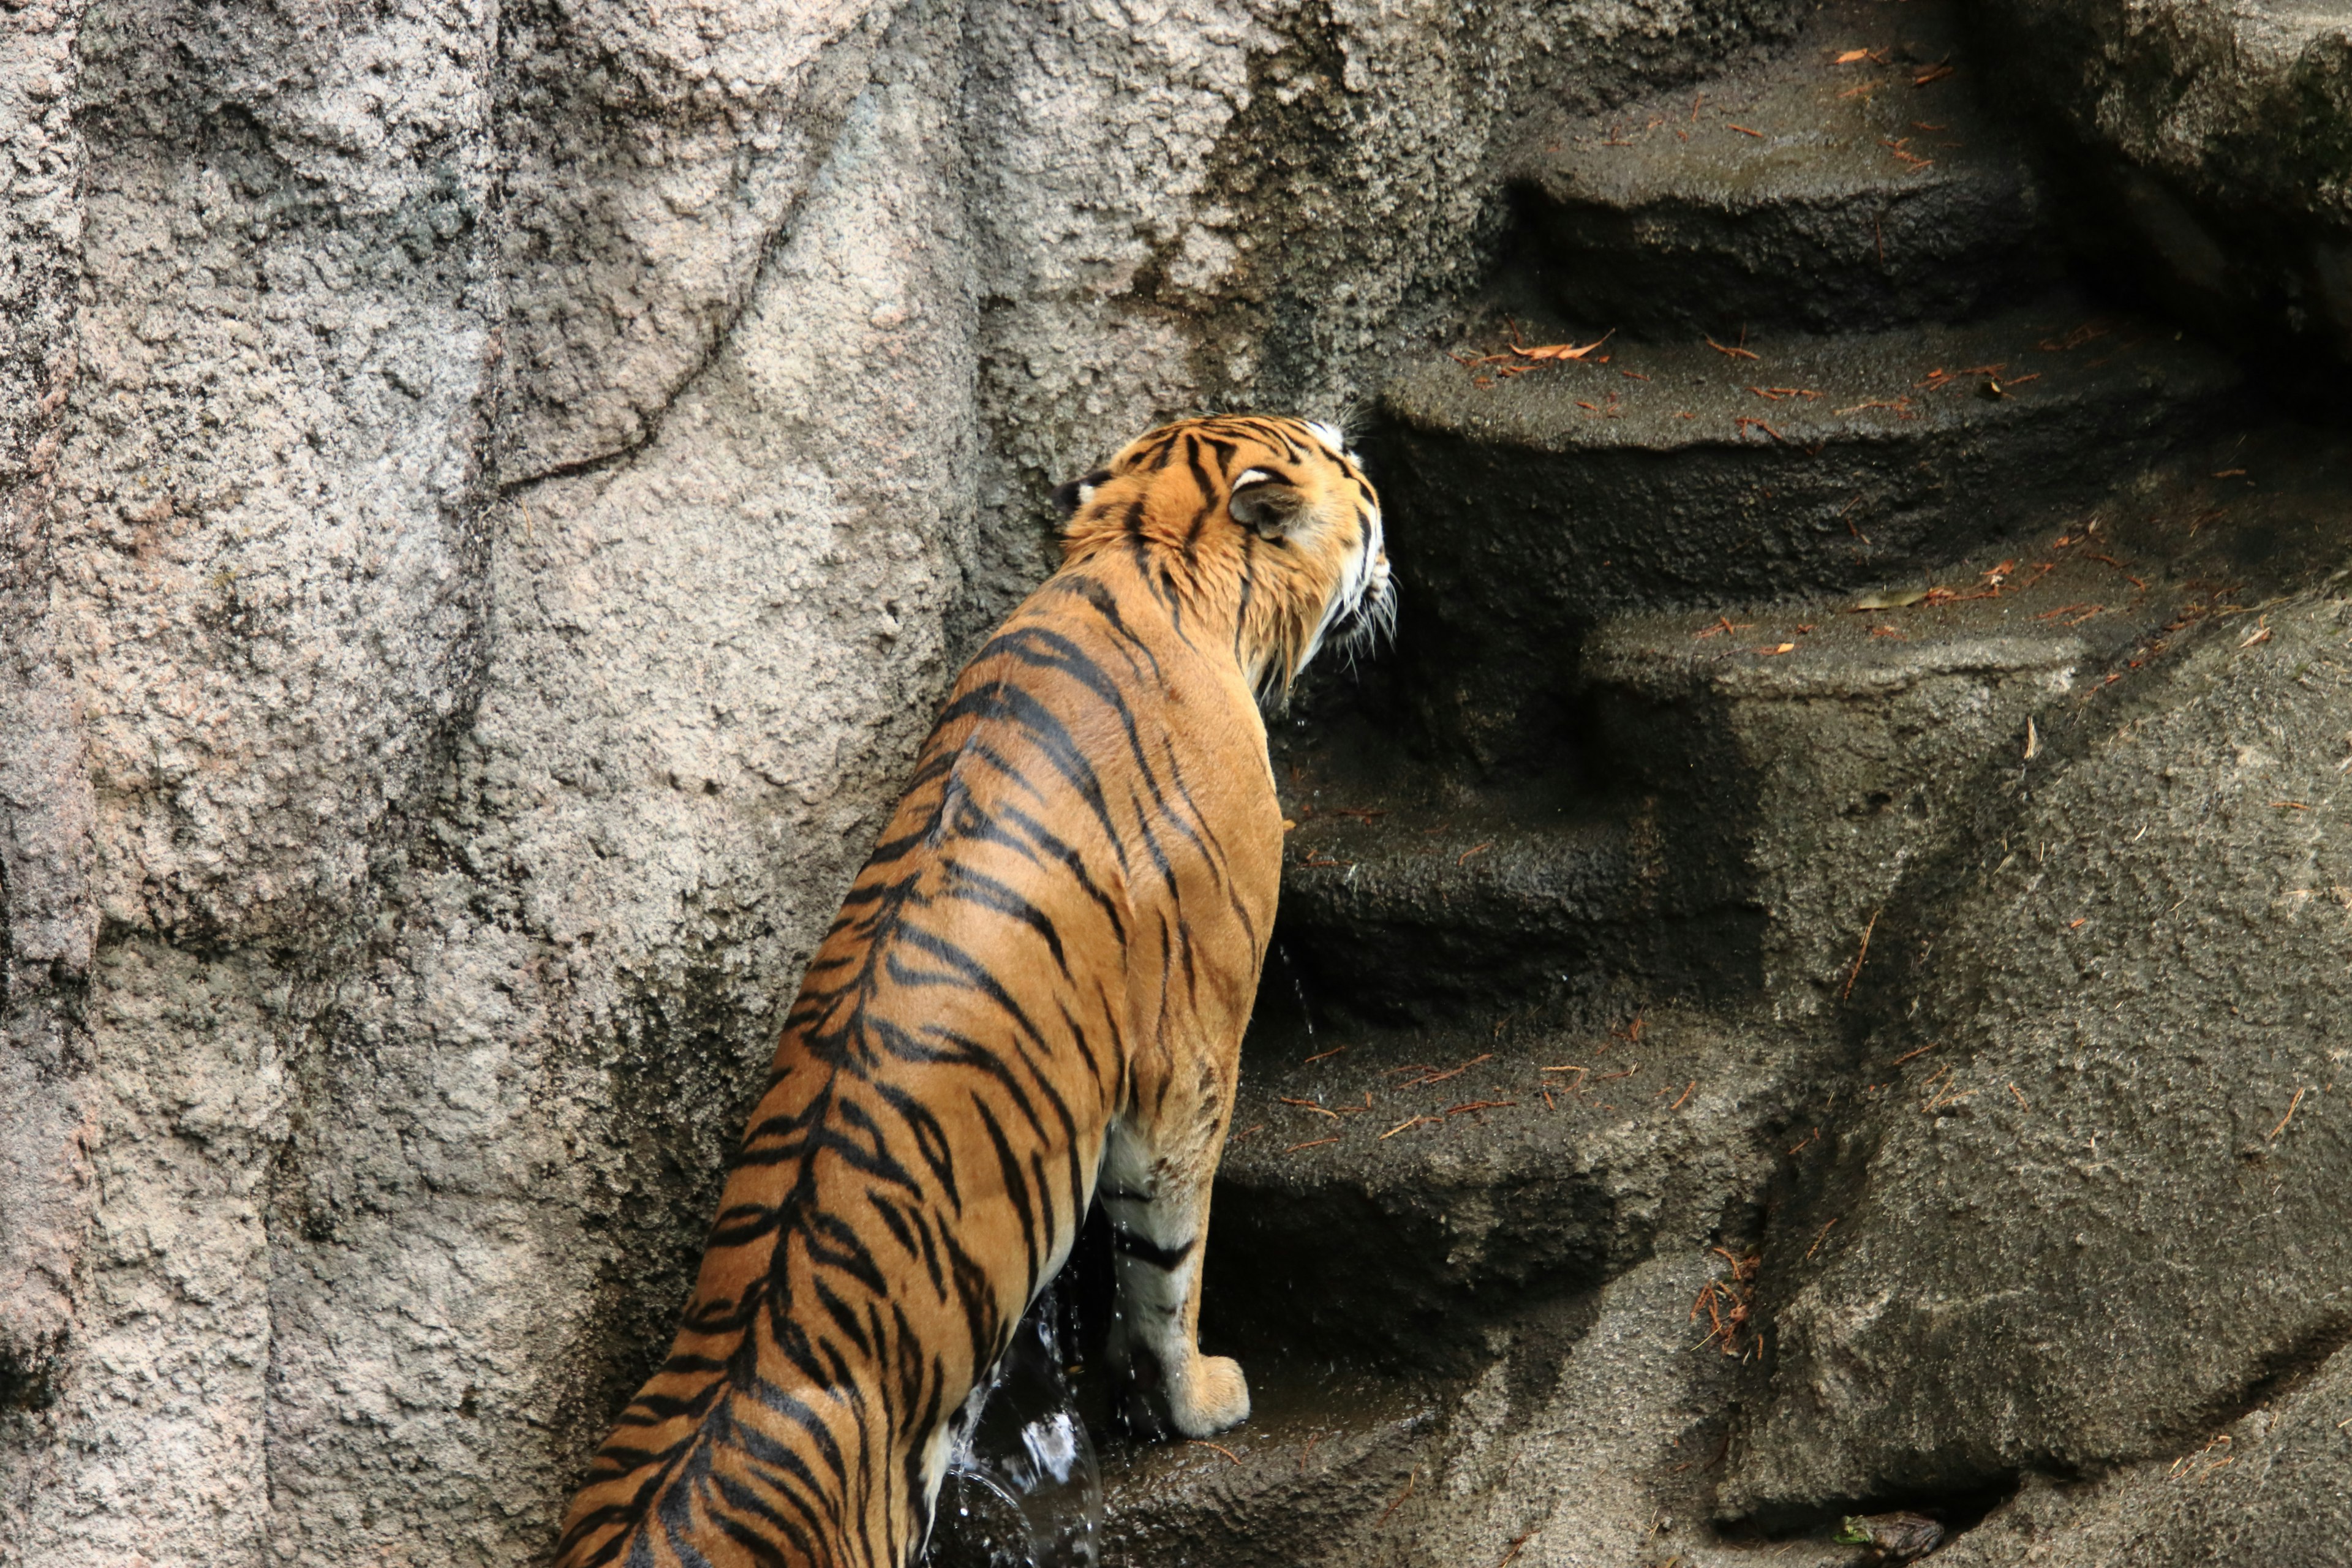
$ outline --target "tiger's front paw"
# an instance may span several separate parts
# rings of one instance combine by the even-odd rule
[[[1206,1438],[1246,1421],[1252,1409],[1246,1379],[1237,1362],[1230,1357],[1194,1355],[1190,1360],[1185,1377],[1171,1385],[1169,1404],[1173,1423],[1181,1434],[1189,1438]]]

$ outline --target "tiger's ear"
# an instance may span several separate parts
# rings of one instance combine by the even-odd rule
[[[1307,499],[1301,491],[1265,470],[1252,468],[1238,477],[1229,502],[1229,510],[1235,521],[1255,531],[1263,539],[1273,540],[1285,537],[1295,530],[1306,511]]]
[[[1097,469],[1079,479],[1066,482],[1053,491],[1053,500],[1066,521],[1090,499],[1094,490],[1113,477],[1108,469]]]

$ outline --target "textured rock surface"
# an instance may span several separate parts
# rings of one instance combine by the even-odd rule
[[[299,932],[350,910],[394,816],[417,804],[474,696],[480,657],[486,489],[480,446],[500,294],[484,226],[494,158],[479,82],[493,51],[488,16],[453,6],[343,28],[283,10],[246,17],[138,5],[93,7],[79,37],[83,305],[74,336],[86,391],[69,410],[55,518],[62,662],[73,671],[97,804],[96,900],[103,918],[130,929],[306,945]]]
[[[1987,10],[2011,100],[2048,124],[2079,166],[2075,184],[2085,232],[2114,262],[2147,279],[2175,304],[2230,328],[2281,331],[2336,358],[2352,356],[2352,21],[2337,6],[2278,4],[2269,0],[1997,0]]]
[[[2021,765],[2014,814],[1978,837],[1931,919],[1909,918],[1886,932],[1897,963],[1884,984],[1904,1021],[1864,1047],[1864,1084],[1826,1136],[1806,1201],[1780,1210],[1778,1257],[1834,1219],[1834,1240],[1767,1278],[1777,1340],[1773,1390],[1735,1455],[1726,1500],[1743,1506],[1961,1489],[2025,1468],[2068,1471],[2175,1447],[2272,1381],[2304,1371],[2352,1338],[2352,1239],[2338,1222],[2352,1134],[2339,1108],[2352,1047],[2336,996],[2352,871],[2326,819],[2341,789],[2352,668],[2341,658],[2352,604],[2283,605],[2255,628],[2224,621],[2137,701],[2074,725],[2051,778]]]
[[[1938,5],[1838,5],[1811,34],[1830,47],[1790,49],[1762,68],[1709,81],[1706,91],[1653,96],[1593,116],[1558,107],[1515,170],[1528,222],[1522,256],[1562,314],[1630,330],[1674,326],[1733,340],[1747,327],[1854,333],[1921,320],[1958,322],[2031,298],[2053,283],[2063,258],[2048,226],[2048,192],[2017,144],[2017,126],[1939,68],[1959,48],[1960,12]]]
[[[80,218],[73,195],[81,149],[71,121],[79,5],[19,7],[0,42],[0,141],[7,148],[0,238],[9,263],[0,279],[0,1399],[14,1405],[44,1398],[75,1319],[73,1266],[89,1200],[88,1056],[70,995],[89,969],[98,929],[89,889],[93,805],[71,685],[58,664],[52,513],[58,446],[77,359],[71,344]]]
[[[2352,1394],[2352,1361],[2340,1352],[2297,1388],[2179,1451],[2117,1470],[2086,1485],[2030,1481],[1972,1535],[1944,1554],[1949,1568],[2017,1568],[2126,1562],[2154,1568],[2221,1563],[2324,1563],[2340,1560],[2352,1522],[2352,1496],[2342,1481],[2352,1448],[2340,1412]]]

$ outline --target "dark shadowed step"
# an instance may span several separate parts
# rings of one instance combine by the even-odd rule
[[[1550,795],[1527,789],[1501,802],[1414,784],[1339,741],[1297,740],[1285,747],[1286,800],[1293,817],[1270,988],[1305,987],[1308,1017],[1439,1021],[1509,1011],[1536,997],[1637,984],[1647,996],[1745,1005],[1766,996],[1804,1014],[1832,1004],[1864,928],[1901,872],[1956,832],[1969,790],[1992,786],[2035,741],[2028,721],[2073,710],[2107,682],[2164,654],[2172,630],[2210,601],[2210,586],[2184,583],[2095,523],[2070,529],[2015,541],[2000,557],[1957,564],[1863,594],[1728,610],[1620,616],[1596,623],[1558,673],[1568,730],[1483,739],[1489,752],[1521,742],[1562,777]],[[1473,687],[1464,708],[1488,715],[1512,693]]]
[[[1819,1068],[1822,1046],[1769,1025],[1672,1008],[1578,1026],[1531,1014],[1513,1021],[1496,1009],[1440,1031],[1393,1031],[1356,1027],[1254,1032],[1215,1201],[1203,1332],[1245,1353],[1339,1358],[1348,1364],[1464,1371],[1480,1360],[1486,1325],[1525,1301],[1600,1284],[1645,1257],[1662,1231],[1698,1238],[1742,1216],[1718,1212],[1759,1189],[1775,1156],[1774,1137]]]
[[[2098,493],[2123,466],[2158,451],[2240,384],[2231,362],[2169,330],[2098,313],[2063,293],[1983,323],[1830,337],[1755,336],[1735,355],[1703,340],[1613,346],[1606,363],[1547,364],[1511,379],[1438,355],[1406,372],[1385,391],[1377,448],[1396,549],[1425,598],[1481,615],[1550,606],[1562,617],[1842,591],[1900,567],[1952,561],[1997,533]]]
[[[1488,1010],[1564,985],[1591,991],[1611,977],[1640,976],[1662,994],[1742,995],[1754,993],[1760,910],[1740,898],[1739,844],[1691,825],[1671,835],[1654,808],[1549,813],[1549,819],[1426,808],[1370,816],[1329,813],[1307,818],[1292,836],[1282,902],[1282,957],[1310,990],[1358,1016],[1432,1018],[1469,1007]]]
[[[1785,1535],[1707,1527],[1728,1405],[1746,1368],[1709,1339],[1709,1321],[1693,1307],[1725,1273],[1724,1255],[1681,1238],[1661,1239],[1658,1253],[1602,1286],[1549,1298],[1485,1329],[1490,1367],[1474,1381],[1368,1378],[1328,1364],[1254,1358],[1251,1420],[1211,1442],[1107,1448],[1104,1562],[1116,1568],[1425,1568],[1427,1564],[1627,1563],[1638,1568],[1854,1568],[1856,1552],[1833,1541],[1834,1514]]]
[[[1818,331],[1855,331],[1922,320],[1961,321],[2046,289],[2063,266],[2042,189],[2004,122],[1983,110],[1955,5],[1845,3],[1823,7],[1793,47],[1772,62],[1592,118],[1541,124],[1517,170],[1523,231],[1512,262],[1565,315],[1639,332],[1794,326]]]

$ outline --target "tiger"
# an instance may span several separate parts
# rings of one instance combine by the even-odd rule
[[[562,1522],[559,1568],[907,1568],[922,1552],[951,1452],[1024,1311],[1066,1260],[1094,1200],[1108,1216],[1118,1305],[1108,1356],[1129,1425],[1148,1436],[1206,1438],[1247,1419],[1251,1398],[1240,1365],[1198,1349],[1203,1240],[1249,1018],[1276,910],[1284,829],[1264,721],[1320,648],[1354,647],[1392,632],[1395,603],[1377,495],[1339,429],[1293,418],[1226,415],[1157,427],[1055,495],[1064,512],[1060,567],[986,640],[955,681],[899,805],[810,962],[735,1158],[671,1352],[617,1419]]]

